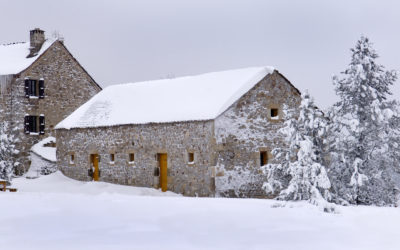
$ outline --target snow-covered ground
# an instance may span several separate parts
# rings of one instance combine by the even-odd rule
[[[321,212],[320,209],[306,203],[287,203],[268,200],[248,199],[192,198],[183,197],[170,192],[164,193],[153,189],[130,187],[98,182],[81,182],[69,179],[57,171],[55,174],[31,180],[20,178],[14,180],[13,186],[19,188],[17,193],[0,193],[0,249],[174,249],[270,249],[294,250],[330,249],[334,250],[357,249],[363,250],[374,249],[400,249],[400,232],[398,228],[400,221],[400,208],[354,207],[339,207],[339,213],[335,214]]]

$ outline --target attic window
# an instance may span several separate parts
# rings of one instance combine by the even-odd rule
[[[279,112],[277,108],[271,108],[271,112],[270,115],[273,120],[275,118],[276,120],[279,116]]]
[[[188,164],[194,164],[194,153],[193,152],[189,152],[188,155]]]
[[[264,165],[268,164],[268,155],[266,151],[260,151],[260,166],[264,166]]]

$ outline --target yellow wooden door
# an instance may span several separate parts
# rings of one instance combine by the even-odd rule
[[[93,156],[92,154],[92,161],[94,170],[93,173],[93,179],[94,181],[98,181],[99,179],[99,168],[98,164],[99,162],[99,158],[98,154],[94,154]]]
[[[160,162],[160,182],[161,190],[164,192],[168,191],[167,190],[167,154],[160,154],[159,158]]]

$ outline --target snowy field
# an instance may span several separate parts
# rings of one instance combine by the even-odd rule
[[[69,179],[58,172],[52,175],[30,180],[23,178],[15,179],[13,185],[19,189],[17,193],[0,193],[0,249],[162,249],[270,249],[300,250],[325,249],[339,250],[350,249],[400,249],[400,208],[353,207],[339,207],[339,213],[335,214],[322,213],[318,208],[305,203],[286,203],[269,200],[206,198],[185,198],[169,192],[163,194],[157,190],[122,186],[98,182],[85,183]]]

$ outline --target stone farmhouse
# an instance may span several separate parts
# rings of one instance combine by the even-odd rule
[[[72,55],[65,46],[62,39],[46,39],[43,30],[35,29],[30,31],[30,42],[14,43],[0,46],[0,122],[8,122],[10,130],[15,133],[19,141],[16,146],[20,151],[18,159],[21,164],[16,168],[16,174],[22,174],[27,171],[30,165],[29,151],[33,145],[45,137],[54,134],[54,126],[99,92],[101,88]]]
[[[301,101],[300,92],[281,74],[271,67],[257,67],[211,73],[187,77],[117,85],[107,87],[79,108],[56,126],[57,156],[57,166],[66,176],[83,181],[102,181],[127,185],[159,188],[190,196],[257,197],[266,197],[262,187],[264,180],[261,166],[274,161],[270,153],[273,148],[284,143],[277,130],[282,127],[284,118],[283,107],[297,107]]]

